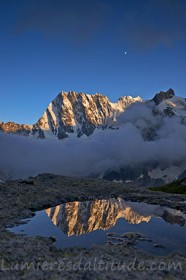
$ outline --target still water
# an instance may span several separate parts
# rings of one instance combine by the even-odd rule
[[[120,243],[128,239],[124,236],[129,232],[141,234],[141,238],[137,239],[134,245],[135,247],[157,254],[166,254],[175,251],[181,251],[186,253],[186,215],[179,211],[156,205],[126,201],[120,198],[114,199],[105,199],[80,202],[76,201],[63,204],[37,212],[33,218],[26,220],[26,223],[9,229],[11,231],[18,234],[24,234],[32,236],[43,236],[48,237],[52,236],[56,238],[56,246],[59,248],[78,246],[85,247],[90,247],[95,244]]]

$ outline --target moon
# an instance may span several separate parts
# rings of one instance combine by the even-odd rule
[[[127,52],[125,50],[124,54],[127,55]]]

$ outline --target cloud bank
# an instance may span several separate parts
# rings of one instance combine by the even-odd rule
[[[88,138],[69,138],[62,141],[54,140],[41,140],[14,135],[0,134],[0,170],[9,169],[14,178],[34,176],[40,173],[47,172],[71,176],[78,176],[82,177],[91,176],[96,176],[108,170],[113,168],[146,164],[150,162],[157,162],[166,166],[172,165],[176,163],[186,161],[186,126],[181,124],[178,117],[166,118],[159,116],[153,114],[153,109],[151,105],[139,104],[132,104],[120,117],[119,121],[120,129],[114,130],[98,131]]]

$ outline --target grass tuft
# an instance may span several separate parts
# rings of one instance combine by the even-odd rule
[[[168,193],[181,194],[186,194],[186,177],[185,179],[177,180],[163,186],[158,187],[154,187],[148,188],[151,190],[155,191],[159,191]]]

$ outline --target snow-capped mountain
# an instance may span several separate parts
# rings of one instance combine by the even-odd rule
[[[162,92],[162,91],[154,96],[153,100],[159,111],[164,112],[164,114],[171,117],[172,116],[176,115],[182,117],[185,121],[186,115],[186,98],[181,97],[177,97],[172,89],[170,89],[166,92]]]
[[[181,117],[182,121],[186,123],[186,98],[176,97],[173,90],[169,89],[166,93],[162,91],[154,96],[153,100],[147,101],[143,101],[139,96],[134,98],[130,96],[122,96],[116,103],[112,103],[107,97],[98,93],[93,95],[82,93],[78,93],[73,91],[67,92],[62,92],[50,103],[40,119],[34,125],[17,124],[13,122],[4,123],[0,123],[0,130],[6,133],[14,133],[26,136],[33,136],[39,138],[46,138],[50,137],[58,139],[61,139],[69,137],[80,137],[84,135],[89,136],[94,133],[95,130],[110,128],[118,128],[118,116],[125,111],[125,109],[134,103],[139,102],[147,103],[152,101],[154,105],[154,110],[158,113],[162,113],[167,116],[177,115]]]
[[[83,135],[90,136],[97,129],[103,129],[116,127],[117,123],[117,116],[127,108],[131,103],[143,101],[140,97],[133,98],[130,96],[123,96],[115,103],[110,102],[106,96],[97,93],[93,95],[71,91],[69,92],[61,92],[48,106],[41,118],[32,126],[16,124],[12,122],[4,123],[0,123],[0,130],[9,133],[15,133],[28,136],[28,135],[40,138],[46,138],[51,137],[61,139],[73,136],[80,137]]]
[[[118,114],[124,111],[131,103],[138,102],[142,101],[140,97],[133,98],[130,96],[125,96],[119,99],[117,103],[111,103],[107,97],[100,94],[91,95],[82,93],[77,93],[73,91],[69,92],[63,92],[58,95],[48,106],[42,117],[39,120],[33,127],[33,134],[38,133],[39,136],[44,138],[54,136],[60,139],[73,136],[80,137],[83,135],[90,136],[97,129],[104,129],[110,127],[115,127],[117,123],[117,118]]]
[[[100,94],[91,95],[82,93],[70,92],[62,92],[49,104],[42,117],[33,125],[21,125],[10,122],[0,124],[1,132],[24,135],[30,137],[11,137],[4,134],[1,140],[1,159],[5,158],[0,164],[0,179],[5,180],[8,174],[20,174],[12,176],[28,176],[47,171],[70,176],[97,177],[109,180],[114,180],[128,182],[141,186],[158,185],[169,182],[177,178],[186,178],[186,98],[177,97],[172,89],[165,92],[161,91],[150,100],[144,101],[139,97],[133,98],[129,96],[122,97],[115,103],[110,102],[108,98]],[[57,141],[38,141],[31,138],[53,139]],[[14,138],[17,149],[14,148]],[[67,141],[58,141],[65,138]],[[68,137],[72,139],[69,143]]]

